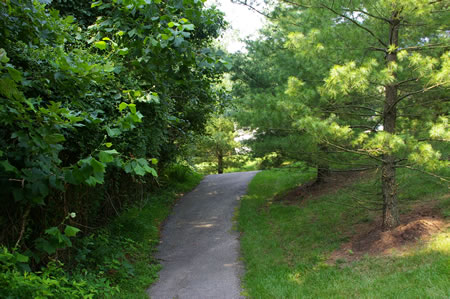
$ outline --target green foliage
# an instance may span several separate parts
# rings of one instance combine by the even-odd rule
[[[55,297],[78,298],[90,298],[99,297],[112,298],[118,294],[118,287],[112,287],[109,280],[93,273],[86,273],[69,276],[62,268],[62,264],[58,262],[51,262],[45,267],[38,272],[33,272],[25,271],[20,266],[28,261],[27,257],[21,255],[16,252],[11,252],[7,249],[3,247],[0,253],[0,296],[3,298],[44,298]]]
[[[160,266],[153,256],[159,241],[159,226],[169,214],[178,193],[189,191],[197,185],[202,177],[185,166],[173,165],[166,169],[166,173],[162,174],[161,183],[167,187],[150,194],[146,194],[142,201],[124,211],[107,226],[102,229],[79,238],[75,238],[65,265],[57,261],[52,261],[38,271],[30,272],[29,264],[31,258],[16,251],[10,251],[3,247],[0,256],[0,295],[5,298],[32,297],[40,298],[59,297],[78,298],[82,297],[93,298],[144,298],[146,294],[146,288],[157,279]],[[49,237],[57,238],[66,236],[72,238],[78,231],[75,227],[66,225],[63,232],[55,227],[47,230]]]
[[[215,159],[217,162],[217,169],[218,173],[222,173],[224,168],[224,159],[228,156],[232,155],[240,145],[235,139],[237,135],[234,122],[230,119],[224,116],[212,116],[209,120],[205,128],[205,135],[199,137],[198,143],[198,147],[195,152],[194,155],[201,157],[206,161]]]
[[[91,250],[87,241],[79,241],[93,233],[91,227],[101,227],[126,207],[145,203],[145,193],[155,188],[165,180],[158,175],[179,156],[178,149],[188,142],[187,136],[202,132],[207,117],[220,101],[220,90],[213,87],[228,66],[223,53],[211,47],[225,25],[222,12],[205,8],[202,1],[192,0],[150,1],[108,0],[95,2],[67,0],[44,1],[10,0],[0,2],[0,200],[3,208],[0,214],[0,244],[28,256],[28,275],[12,271],[12,279],[37,281],[24,296],[46,296],[47,286],[42,286],[43,293],[35,292],[48,276],[49,280],[67,279],[61,287],[68,290],[78,282],[70,277],[89,272],[73,267],[72,252]],[[98,284],[108,272],[127,268],[124,257],[106,254],[107,260],[99,271]],[[44,277],[37,274],[51,260],[64,263],[44,270]],[[52,274],[55,268],[72,269],[66,274]],[[120,239],[114,246],[134,246]],[[55,297],[64,297],[66,293],[55,290]],[[93,275],[93,284],[97,283],[97,275]],[[76,212],[76,218],[66,216]],[[113,239],[108,234],[104,239]],[[110,289],[105,296],[114,291]]]
[[[238,100],[236,118],[241,126],[255,130],[256,139],[250,142],[254,154],[260,157],[273,152],[287,159],[305,160],[320,172],[340,164],[340,168],[379,168],[384,174],[380,177],[383,200],[386,208],[384,215],[393,214],[392,221],[384,224],[387,229],[398,225],[396,206],[395,170],[403,167],[429,173],[439,178],[436,173],[449,166],[448,155],[443,153],[439,144],[448,145],[446,120],[449,108],[446,99],[449,81],[448,46],[449,38],[442,26],[442,22],[449,17],[447,6],[441,2],[425,3],[409,0],[351,1],[298,1],[277,1],[273,6],[271,22],[261,33],[264,38],[247,43],[248,54],[235,55],[234,80],[234,93]],[[449,177],[439,177],[444,181],[449,182]]]

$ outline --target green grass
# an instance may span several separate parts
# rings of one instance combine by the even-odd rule
[[[431,242],[418,247],[405,256],[377,257],[365,257],[359,261],[329,266],[326,261],[332,252],[348,240],[355,224],[370,221],[374,218],[374,214],[364,210],[336,203],[351,204],[352,198],[348,195],[356,190],[375,190],[377,186],[373,179],[366,179],[347,189],[306,202],[300,206],[289,206],[272,200],[274,196],[312,178],[312,171],[302,173],[285,170],[272,170],[258,173],[250,184],[248,195],[243,198],[238,218],[239,228],[243,233],[241,240],[241,248],[246,270],[243,280],[245,294],[253,298],[448,298],[450,294],[450,236],[447,231],[436,236]],[[449,200],[445,198],[446,187],[436,183],[436,181],[409,173],[401,172],[398,176],[402,193],[400,197],[406,212],[408,203],[441,199],[439,205],[443,210],[443,214],[448,214]]]
[[[111,244],[112,247],[118,247],[113,249],[118,257],[116,260],[122,261],[122,265],[117,267],[117,273],[115,273],[112,279],[119,286],[120,292],[119,298],[148,298],[146,290],[158,277],[158,273],[160,266],[153,256],[159,243],[159,228],[162,223],[167,217],[171,211],[174,202],[180,193],[184,193],[190,191],[200,182],[202,176],[196,173],[191,172],[186,174],[175,172],[169,180],[168,187],[162,189],[148,196],[143,206],[139,207],[132,207],[120,215],[108,228],[107,234],[111,239],[118,238],[122,241],[117,244]],[[123,264],[124,256],[128,262]],[[129,261],[130,265],[126,266]]]

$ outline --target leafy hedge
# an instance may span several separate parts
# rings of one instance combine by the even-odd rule
[[[73,246],[73,240],[80,231],[85,234],[94,226],[102,225],[110,217],[137,200],[142,200],[144,193],[158,185],[158,172],[181,154],[181,150],[193,132],[202,132],[207,115],[213,111],[220,100],[220,91],[213,87],[228,66],[223,53],[212,48],[212,41],[218,36],[225,25],[221,13],[214,9],[205,9],[201,0],[108,0],[95,2],[70,0],[7,0],[0,2],[0,201],[1,244],[5,246],[0,263],[7,276],[17,279],[17,290],[28,290],[32,296],[46,296],[33,287],[41,279],[52,280],[53,264],[68,259],[66,248]],[[83,279],[72,278],[60,284],[62,297],[65,293],[64,284],[82,284]],[[41,274],[15,275],[25,270],[38,270],[47,265]],[[24,267],[15,267],[17,256]],[[99,281],[98,285],[108,285],[107,281]]]

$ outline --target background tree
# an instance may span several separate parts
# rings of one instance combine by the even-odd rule
[[[205,135],[201,136],[200,135],[199,146],[197,153],[204,158],[206,153],[206,160],[208,157],[212,157],[216,160],[217,166],[217,173],[220,174],[224,171],[224,159],[234,154],[236,150],[240,145],[235,139],[236,137],[235,125],[232,120],[224,116],[219,116],[217,117],[212,117],[208,122],[205,129]]]

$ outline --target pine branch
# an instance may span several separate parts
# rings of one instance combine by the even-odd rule
[[[329,10],[339,16],[348,20],[354,24],[358,27],[366,31],[367,32],[376,39],[377,39],[377,41],[385,47],[388,48],[387,44],[385,43],[378,37],[372,31],[366,27],[360,24],[353,19],[345,15],[341,14],[332,8],[327,6],[323,4],[321,4],[321,8],[322,7]]]

